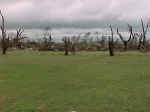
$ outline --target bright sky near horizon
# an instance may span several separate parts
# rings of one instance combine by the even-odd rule
[[[53,23],[54,22],[59,24],[59,23],[63,24],[68,23],[66,24],[75,23],[79,25],[83,22],[88,23],[98,24],[96,22],[98,21],[104,23],[109,21],[111,23],[119,21],[131,22],[136,21],[141,18],[146,19],[150,18],[150,9],[149,4],[150,6],[150,0],[0,0],[0,8],[3,12],[7,20],[10,24],[16,23],[20,24],[27,23],[32,23],[33,21],[33,25],[34,25],[40,22],[41,24],[45,22],[49,22]]]

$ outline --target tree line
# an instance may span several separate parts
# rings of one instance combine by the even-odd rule
[[[24,28],[22,27],[17,28],[16,31],[15,36],[10,35],[6,33],[5,20],[1,10],[0,9],[1,22],[0,26],[1,30],[1,37],[0,44],[3,56],[4,55],[5,55],[8,48],[11,49],[29,49],[43,51],[64,51],[64,55],[69,55],[69,53],[75,54],[78,51],[84,50],[91,51],[102,51],[109,50],[109,52],[110,56],[114,56],[116,54],[114,52],[118,50],[124,50],[122,51],[133,50],[138,50],[146,52],[146,51],[150,50],[150,43],[148,39],[147,40],[147,35],[149,27],[149,21],[145,24],[143,20],[141,18],[141,32],[138,32],[134,31],[133,26],[129,24],[127,24],[128,38],[119,31],[119,27],[114,29],[110,24],[109,27],[110,35],[102,35],[100,38],[98,32],[95,32],[96,37],[89,37],[91,36],[91,32],[83,33],[85,34],[81,33],[79,35],[75,36],[67,36],[62,38],[62,42],[61,43],[55,42],[53,36],[52,38],[52,33],[50,27],[46,27],[44,30],[43,37],[35,41],[36,40],[29,40],[25,41],[26,37],[27,38],[24,34]],[[114,38],[114,34],[117,34],[119,38]]]

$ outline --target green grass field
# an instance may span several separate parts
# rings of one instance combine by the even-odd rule
[[[134,51],[117,53],[115,57],[109,57],[107,52],[80,52],[75,55],[65,56],[64,57],[63,52],[48,52],[26,51],[9,51],[7,56],[0,55],[0,112],[71,112],[73,108],[78,112],[150,112],[150,53],[141,53]]]

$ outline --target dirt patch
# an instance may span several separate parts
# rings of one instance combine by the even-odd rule
[[[4,96],[0,96],[0,102],[5,100],[6,97]]]
[[[150,76],[146,76],[145,78],[144,76],[144,80],[150,80]]]
[[[0,111],[3,112],[2,105],[3,101],[5,100],[5,96],[1,96],[0,94]]]

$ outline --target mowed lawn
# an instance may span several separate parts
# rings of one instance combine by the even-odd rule
[[[78,112],[150,112],[150,53],[140,53],[137,51],[124,52],[118,53],[113,57],[109,57],[107,52],[80,52],[75,55],[64,56],[62,52],[49,52],[27,51],[9,51],[7,56],[0,55],[0,112],[70,112],[75,109]]]

